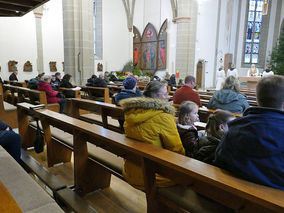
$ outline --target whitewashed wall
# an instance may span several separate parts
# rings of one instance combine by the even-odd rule
[[[2,69],[0,75],[4,81],[8,79],[10,74],[8,71],[8,60],[14,60],[18,61],[17,67],[19,72],[18,77],[19,81],[23,81],[34,77],[38,74],[37,65],[37,44],[36,37],[35,18],[33,12],[31,12],[22,17],[0,17],[0,24],[1,28],[0,33],[0,62]],[[62,4],[61,0],[51,0],[46,5],[46,9],[43,13],[42,22],[44,66],[44,71],[49,74],[49,61],[53,60],[57,62],[57,67],[58,71],[62,71],[62,63],[64,60],[63,47],[62,8]],[[33,64],[33,72],[23,72],[24,63],[28,60]]]

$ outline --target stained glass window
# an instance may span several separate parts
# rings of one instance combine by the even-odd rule
[[[262,22],[263,8],[264,0],[249,0],[248,11],[247,25],[245,41],[245,46],[244,63],[252,63],[257,64],[259,61],[259,45],[261,33]]]

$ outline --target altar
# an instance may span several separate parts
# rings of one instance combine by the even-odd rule
[[[240,76],[239,78],[240,82],[246,82],[246,85],[248,89],[256,89],[256,86],[258,82],[261,78],[262,77],[250,77]]]

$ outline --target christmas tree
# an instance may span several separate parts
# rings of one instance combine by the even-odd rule
[[[271,54],[271,58],[269,63],[272,67],[272,71],[273,70],[275,74],[280,75],[284,75],[284,24],[282,24],[282,26],[279,38],[276,46],[273,50]]]

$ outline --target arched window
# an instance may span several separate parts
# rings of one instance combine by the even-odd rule
[[[93,22],[94,40],[94,53],[95,59],[102,59],[102,0],[93,0],[93,9],[94,7],[93,14]]]
[[[245,39],[245,44],[244,63],[247,64],[258,64],[259,62],[259,52],[260,46],[261,32],[262,24],[263,12],[264,0],[248,0],[248,10],[247,23],[247,27]]]

